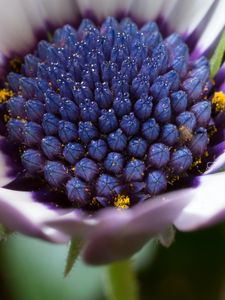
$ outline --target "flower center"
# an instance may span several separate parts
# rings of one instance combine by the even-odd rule
[[[168,184],[175,178],[187,175],[192,164],[200,158],[207,148],[208,139],[207,128],[211,115],[211,102],[206,98],[209,82],[209,63],[204,57],[190,62],[188,48],[177,33],[163,39],[155,22],[146,23],[140,30],[130,19],[124,19],[119,23],[109,16],[98,29],[90,20],[84,20],[77,30],[68,25],[55,31],[52,42],[41,41],[33,54],[26,55],[20,73],[9,73],[8,78],[9,85],[15,94],[6,102],[10,118],[7,123],[8,137],[11,141],[20,145],[22,150],[21,161],[28,175],[44,178],[50,188],[65,193],[73,207],[87,207],[91,205],[107,206],[112,205],[123,208],[165,191]]]

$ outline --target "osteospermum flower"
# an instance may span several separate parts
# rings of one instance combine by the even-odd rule
[[[151,238],[162,233],[173,223],[180,230],[193,230],[223,220],[225,202],[221,195],[224,190],[224,173],[212,174],[224,167],[224,119],[225,97],[223,93],[223,66],[212,82],[208,61],[224,25],[224,21],[218,17],[224,5],[223,1],[206,1],[203,8],[200,1],[165,2],[125,1],[123,5],[107,0],[97,8],[97,2],[72,1],[16,1],[17,16],[10,20],[9,3],[2,7],[0,46],[2,62],[1,73],[2,77],[1,104],[1,157],[0,222],[11,229],[57,243],[65,243],[72,239],[81,239],[83,243],[83,257],[88,263],[99,264],[129,257]],[[39,42],[39,37],[44,32],[49,37]]]

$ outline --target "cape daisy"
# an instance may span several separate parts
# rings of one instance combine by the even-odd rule
[[[17,1],[3,5],[1,12],[0,42],[2,87],[0,92],[1,104],[0,131],[1,135],[0,152],[1,165],[0,176],[0,222],[11,229],[56,243],[65,243],[73,239],[81,239],[83,244],[82,254],[87,263],[99,264],[129,257],[151,238],[162,233],[172,224],[179,230],[194,230],[223,220],[225,211],[225,201],[221,195],[224,190],[224,172],[216,173],[224,168],[224,110],[225,106],[224,85],[224,70],[222,66],[212,81],[208,60],[211,56],[225,24],[221,16],[224,6],[224,1],[206,1],[203,7],[201,1],[161,1],[126,1],[122,3],[115,1]]]

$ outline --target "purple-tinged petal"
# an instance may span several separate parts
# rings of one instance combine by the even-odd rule
[[[34,201],[35,192],[21,192],[7,189],[3,188],[0,188],[0,223],[6,225],[9,229],[17,231],[27,235],[33,236],[50,241],[56,243],[64,243],[69,241],[70,237],[63,232],[50,227],[46,225],[47,222],[58,217],[62,214],[70,213],[71,210],[56,210],[48,208],[46,205],[41,204]],[[83,222],[79,214],[73,213],[74,222],[79,227]]]
[[[219,70],[214,78],[215,84],[214,88],[216,89],[214,90],[223,90],[221,91],[225,92],[225,86],[224,82],[225,84],[224,78],[225,80],[225,63],[223,63]]]
[[[36,34],[35,30],[39,30],[44,29],[43,10],[40,1],[32,1],[24,0],[22,1],[18,0],[12,1],[2,2],[0,16],[1,21],[0,34],[0,51],[6,55],[10,55],[12,53],[19,53],[29,50],[36,40]]]
[[[220,170],[225,167],[225,153],[223,150],[223,153],[216,158],[209,167],[204,174],[206,175],[215,173],[219,171]]]
[[[80,10],[82,16],[89,16],[90,14],[95,17],[99,20],[101,20],[108,16],[114,16],[121,13],[124,15],[126,15],[130,7],[132,0],[123,0],[125,1],[115,0],[114,1],[108,0],[103,1],[101,0],[95,0],[89,1],[91,0],[77,0],[77,3]]]
[[[64,22],[70,22],[75,23],[78,16],[78,9],[76,3],[76,1],[72,0],[62,0],[64,1],[58,0],[47,0],[43,1],[42,2],[42,3],[44,11],[44,17],[46,22],[51,25],[56,26],[61,25],[66,23]]]
[[[130,11],[129,13],[136,19],[142,21],[140,22],[152,20],[156,19],[159,15],[164,2],[164,0],[160,0],[156,1],[152,0],[144,1],[146,0],[138,0],[133,2],[131,6]]]
[[[225,215],[225,172],[215,174],[202,176],[198,178],[199,184],[189,204],[184,208],[176,219],[174,223],[177,229],[182,231],[186,231],[197,230],[197,229],[212,225],[224,219]]]
[[[122,211],[113,208],[105,209],[94,217],[86,220],[85,223],[93,224],[91,228],[86,232],[88,237],[83,254],[85,261],[91,264],[102,264],[116,260],[127,258],[143,246],[147,240],[165,230],[173,221],[184,207],[190,201],[195,189],[188,189],[170,193],[155,197],[154,199],[144,202],[130,209]],[[74,220],[72,215],[63,215],[58,218],[51,220],[45,224],[73,237],[77,237],[76,220]]]
[[[201,35],[191,56],[194,60],[200,56],[205,53],[209,53],[212,48],[212,44],[213,46],[216,42],[225,25],[225,20],[223,16],[225,7],[225,2],[222,0],[216,2],[216,6],[211,17],[207,22],[205,26],[204,30]]]
[[[173,30],[173,31],[178,32],[182,34],[186,37],[187,37],[193,32],[210,9],[214,1],[215,0],[210,0],[204,1],[204,6],[201,0],[197,0],[192,1],[188,0],[183,0],[185,1],[177,1],[173,7],[169,15],[168,13],[167,6],[168,2],[166,0],[164,6],[162,10],[162,16]]]

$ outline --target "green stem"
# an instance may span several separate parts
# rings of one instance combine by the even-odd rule
[[[109,265],[106,267],[104,287],[105,289],[105,293],[108,300],[123,300],[127,299],[132,300],[137,300],[139,299],[138,292],[138,283],[130,260],[126,260],[128,261],[123,261],[114,263]]]

